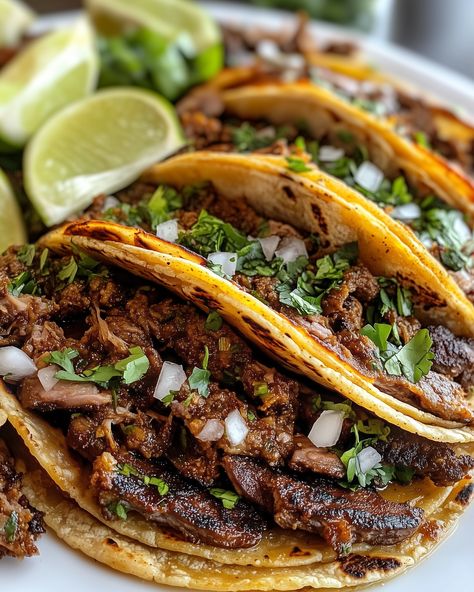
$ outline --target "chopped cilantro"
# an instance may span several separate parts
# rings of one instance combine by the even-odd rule
[[[140,478],[146,486],[152,485],[156,487],[160,495],[165,496],[169,491],[169,487],[167,483],[159,477],[143,475],[141,472],[131,465],[127,463],[117,465],[117,470],[118,473],[127,477],[134,476]]]
[[[15,540],[17,532],[18,526],[18,514],[16,511],[12,511],[4,526],[4,531],[7,543],[11,543]]]
[[[74,280],[76,276],[78,270],[78,266],[75,260],[74,256],[71,256],[68,263],[62,268],[61,268],[57,274],[58,279],[67,283],[65,284],[71,284]]]
[[[255,421],[256,417],[255,413],[250,409],[248,409],[247,412],[247,419],[250,421]]]
[[[51,352],[45,359],[47,363],[59,365],[62,369],[54,374],[57,379],[78,382],[94,382],[105,388],[109,386],[112,379],[119,378],[126,384],[130,384],[141,379],[147,371],[149,367],[149,361],[143,350],[139,347],[132,347],[129,351],[131,355],[117,362],[113,365],[101,366],[86,370],[79,374],[76,373],[72,361],[79,355],[77,351],[70,348],[60,351]]]
[[[343,142],[348,143],[350,143],[354,141],[354,135],[353,133],[348,131],[349,130],[338,130],[336,134],[339,139]]]
[[[222,505],[227,509],[233,509],[236,505],[240,499],[239,495],[232,491],[219,488],[210,488],[209,491],[211,495],[221,500]]]
[[[170,391],[161,401],[161,402],[165,407],[170,406],[176,395],[176,392],[174,391]]]
[[[202,363],[202,368],[194,367],[192,374],[188,377],[188,384],[192,390],[197,390],[199,394],[204,397],[207,397],[209,393],[209,382],[211,374],[207,369],[209,357],[209,351],[207,345],[204,346],[205,351]]]
[[[36,249],[34,244],[27,244],[22,246],[18,252],[17,256],[19,261],[25,265],[29,267],[32,265],[35,255]]]
[[[430,371],[435,356],[431,350],[432,340],[427,329],[420,329],[404,346],[400,346],[398,335],[394,332],[396,326],[382,323],[375,323],[373,326],[369,324],[364,326],[361,330],[361,334],[366,336],[375,344],[378,349],[378,354],[386,372],[391,375],[399,376],[403,375],[410,381],[416,383]],[[393,341],[389,341],[391,334]]]
[[[352,402],[349,400],[345,400],[342,402],[337,403],[332,401],[327,400],[322,400],[321,395],[317,395],[312,398],[312,406],[314,411],[325,410],[331,410],[340,411],[344,414],[344,418],[349,418],[355,420],[356,416],[352,408]]]
[[[122,520],[126,520],[128,516],[126,505],[123,502],[119,501],[118,502],[114,502],[108,505],[108,510],[113,513],[117,515],[117,517],[121,519]]]
[[[205,322],[205,329],[209,331],[218,331],[222,327],[223,321],[221,315],[217,311],[213,311],[209,313]]]
[[[49,254],[49,249],[45,247],[42,251],[39,262],[39,270],[44,273],[46,270],[46,266]]]
[[[422,131],[417,131],[413,134],[414,136],[415,142],[421,146],[427,149],[431,148],[427,135]]]
[[[253,384],[253,392],[254,396],[264,396],[269,393],[268,384],[265,382],[258,382]]]
[[[232,127],[232,142],[238,152],[249,152],[263,148],[271,145],[279,138],[284,136],[284,128],[277,129],[269,127],[259,130],[253,126],[248,122],[244,122],[238,127]]]
[[[355,424],[352,428],[355,438],[355,445],[350,449],[344,452],[340,457],[346,469],[346,480],[340,484],[348,488],[366,487],[372,484],[375,480],[381,485],[386,485],[392,480],[394,472],[394,467],[387,465],[382,465],[379,463],[367,472],[362,472],[357,455],[365,448],[374,443],[378,438],[376,437],[360,440],[358,428]],[[357,484],[353,485],[356,478]]]
[[[286,157],[287,164],[287,168],[292,171],[298,173],[303,173],[308,172],[312,170],[311,168],[302,158],[293,156]]]
[[[21,273],[10,281],[8,285],[8,290],[11,295],[17,297],[22,294],[29,294],[33,295],[38,292],[38,287],[34,279],[29,271],[26,271]]]

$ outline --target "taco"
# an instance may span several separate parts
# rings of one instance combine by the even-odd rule
[[[314,84],[307,78],[292,82],[284,82],[284,77],[262,73],[257,70],[242,68],[226,71],[211,84],[192,92],[179,106],[184,129],[196,148],[238,152],[260,151],[281,153],[289,159],[289,166],[302,169],[311,161],[317,164],[321,171],[342,179],[346,187],[340,190],[346,200],[366,206],[375,215],[379,207],[389,215],[382,219],[403,240],[408,241],[412,229],[430,253],[441,263],[470,299],[474,301],[474,260],[473,256],[474,182],[441,157],[399,135],[387,121],[361,110],[335,93]]]
[[[389,121],[398,133],[440,154],[445,158],[455,163],[470,175],[474,175],[474,125],[467,119],[429,97],[424,97],[419,89],[369,66],[357,54],[348,56],[319,52],[311,52],[306,55],[307,62],[311,67],[310,74],[313,82],[331,90],[361,109],[372,113]]]
[[[122,269],[104,266],[77,248],[63,257],[33,246],[10,250],[1,259],[3,304],[1,356],[7,347],[11,366],[1,387],[0,408],[40,466],[71,501],[63,502],[41,473],[31,472],[28,482],[36,504],[46,512],[46,521],[70,544],[123,571],[172,584],[220,590],[290,590],[307,586],[329,588],[353,585],[388,578],[418,561],[450,530],[458,514],[451,505],[453,493],[463,488],[474,461],[468,450],[425,439],[389,425],[339,395],[297,379],[272,366],[214,311],[208,314],[168,293],[162,286],[137,280]],[[19,274],[30,288],[12,293]],[[439,518],[441,530],[432,528]]]
[[[116,195],[113,208],[101,213],[103,199],[99,199],[89,215],[107,218],[74,222],[46,236],[43,244],[60,251],[71,240],[95,257],[105,257],[132,271],[157,280],[206,309],[217,309],[230,323],[289,368],[335,390],[389,422],[429,438],[454,442],[470,441],[474,438],[473,411],[469,397],[472,387],[473,347],[472,306],[446,291],[437,264],[425,265],[376,218],[338,196],[327,180],[318,173],[296,174],[281,165],[281,159],[201,152],[177,157],[153,168],[143,181]]]

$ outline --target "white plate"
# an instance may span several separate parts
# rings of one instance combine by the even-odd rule
[[[11,559],[3,559],[0,563],[0,574],[1,590],[10,590],[44,592],[97,592],[101,590],[108,592],[184,592],[177,589],[148,583],[113,571],[68,548],[53,535],[49,533],[40,540],[40,556],[19,563]],[[316,22],[312,27],[319,39],[349,38],[357,40],[372,63],[387,71],[419,86],[444,101],[474,114],[474,85],[466,78],[403,49],[366,38],[354,33],[349,34],[341,28]],[[371,587],[372,591],[397,592],[444,592],[449,589],[472,590],[472,535],[474,531],[474,511],[472,507],[463,518],[456,532],[434,554],[408,573],[382,586]],[[277,27],[289,22],[288,14],[248,8],[232,3],[206,3],[218,18],[232,23],[249,25],[257,24],[269,27]],[[71,19],[71,15],[56,15],[42,20],[38,27],[60,26]]]

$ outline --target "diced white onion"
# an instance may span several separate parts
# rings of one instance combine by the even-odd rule
[[[183,366],[172,362],[164,361],[154,392],[154,397],[161,400],[165,397],[172,391],[179,391],[184,382],[186,381],[187,377],[184,371]]]
[[[208,261],[214,264],[221,266],[223,273],[231,277],[235,274],[236,270],[237,262],[237,253],[216,252],[212,253],[208,256]]]
[[[120,201],[114,196],[108,195],[105,199],[103,204],[102,211],[104,212],[112,208],[116,208],[120,203]]]
[[[407,221],[414,220],[418,219],[421,215],[421,210],[418,204],[412,202],[407,204],[401,205],[394,208],[390,213],[391,217],[403,221]]]
[[[461,216],[456,216],[453,223],[453,229],[455,234],[458,238],[460,243],[462,244],[468,241],[472,238],[472,233],[469,227]]]
[[[265,238],[257,238],[260,244],[264,255],[267,261],[271,261],[273,258],[276,250],[280,242],[280,237],[276,236],[277,235],[273,235]]]
[[[206,423],[202,429],[196,437],[202,441],[217,441],[223,436],[224,432],[224,427],[221,421],[217,419],[209,419]]]
[[[256,49],[257,55],[263,60],[269,64],[283,69],[296,70],[302,70],[305,66],[305,59],[302,55],[295,53],[283,53],[274,41],[266,39],[259,42]]]
[[[156,236],[166,241],[174,243],[178,240],[178,223],[177,219],[173,219],[164,222],[157,225],[156,230]]]
[[[232,446],[237,446],[242,443],[245,439],[249,431],[247,425],[245,421],[242,417],[239,411],[236,409],[231,412],[225,419],[225,431],[227,438]]]
[[[266,39],[258,43],[256,50],[258,56],[265,60],[272,61],[278,58],[280,54],[279,46],[273,41]]]
[[[336,444],[340,436],[344,418],[344,414],[342,411],[332,410],[324,410],[315,422],[312,427],[308,437],[316,447],[330,447]]]
[[[354,179],[356,183],[368,191],[374,192],[378,190],[384,178],[383,172],[375,165],[369,161],[364,161],[358,168],[354,176]]]
[[[37,376],[44,390],[48,393],[59,381],[59,379],[55,378],[55,375],[59,370],[58,366],[54,365],[50,365],[38,370]]]
[[[359,462],[360,471],[365,474],[373,468],[378,464],[379,464],[382,458],[380,454],[372,447],[368,446],[360,451],[356,457],[358,464]]]
[[[283,259],[285,263],[293,262],[300,256],[308,257],[308,253],[304,241],[298,238],[294,237],[286,237],[281,240],[278,248],[275,252],[275,256]]]
[[[330,145],[324,145],[320,147],[318,154],[318,159],[324,162],[333,162],[338,160],[344,156],[344,151],[342,148],[338,148]]]
[[[14,346],[8,346],[0,348],[0,376],[3,376],[6,380],[15,382],[21,380],[26,377],[35,374],[37,369],[32,359],[24,352],[20,349]]]

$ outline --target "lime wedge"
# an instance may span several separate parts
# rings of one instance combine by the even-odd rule
[[[172,42],[178,42],[184,53],[189,57],[193,57],[221,42],[220,29],[209,14],[195,2],[188,0],[127,0],[86,0],[86,6],[98,29],[105,34],[116,34],[122,32],[131,26],[147,28],[157,33],[166,40]]]
[[[95,47],[93,31],[85,19],[80,19],[75,26],[50,33],[29,44],[23,51],[0,71],[0,139],[11,145],[22,146],[48,117],[70,103],[89,94],[95,88],[99,67]]]
[[[36,18],[35,13],[27,6],[18,0],[0,0],[0,47],[7,46],[7,47],[16,45],[24,33],[30,26]]]
[[[24,157],[24,174],[27,193],[45,224],[49,226],[60,222],[90,205],[93,197],[101,193],[110,193],[126,186],[137,178],[148,167],[181,147],[184,142],[180,126],[173,108],[164,98],[150,91],[128,87],[118,87],[101,91],[68,107],[49,120],[39,131],[28,145]]]
[[[9,246],[15,244],[23,244],[26,240],[26,233],[20,209],[11,186],[5,173],[0,170],[0,254]]]

